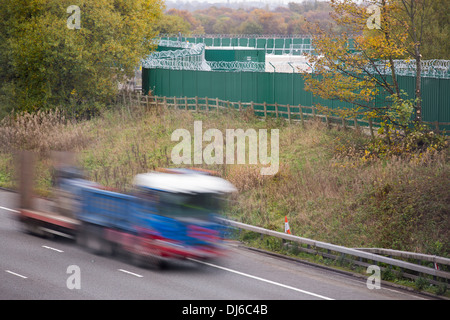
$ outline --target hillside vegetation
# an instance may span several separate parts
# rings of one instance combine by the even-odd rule
[[[74,123],[58,112],[44,112],[4,119],[0,125],[0,187],[16,188],[14,151],[18,149],[35,150],[39,155],[35,187],[40,196],[49,196],[51,185],[50,150],[70,150],[79,153],[79,162],[91,179],[125,192],[129,187],[135,174],[148,171],[158,167],[173,167],[170,157],[172,148],[178,143],[170,140],[174,129],[183,128],[193,133],[194,120],[203,120],[203,131],[213,127],[224,133],[227,128],[280,129],[280,169],[274,176],[260,176],[260,165],[202,165],[201,167],[217,171],[223,177],[235,184],[239,191],[231,197],[225,215],[232,219],[283,232],[284,216],[288,217],[292,234],[350,247],[383,247],[445,256],[449,254],[450,204],[449,149],[441,151],[429,150],[404,157],[390,157],[382,160],[366,158],[360,151],[369,138],[360,132],[351,130],[328,129],[320,123],[308,123],[305,127],[274,119],[262,121],[249,112],[225,111],[218,114],[168,110],[148,112],[138,109],[119,108],[87,121]]]

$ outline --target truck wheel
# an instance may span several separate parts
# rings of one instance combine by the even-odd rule
[[[79,236],[79,243],[85,247],[88,251],[93,253],[97,255],[107,255],[111,254],[111,246],[107,240],[102,237],[102,228],[97,226],[91,225],[84,225]]]
[[[149,264],[151,267],[155,269],[160,270],[164,269],[166,266],[165,262],[164,261],[160,256],[156,255],[152,255],[148,257]]]
[[[130,250],[130,255],[132,264],[138,267],[142,268],[146,268],[148,267],[156,269],[161,269],[162,267],[162,260],[160,256],[158,254],[155,250],[154,254],[149,255],[148,252],[145,254],[140,254],[145,251],[140,242],[136,241],[131,251]]]
[[[40,228],[39,227],[38,223],[32,220],[28,219],[27,219],[22,222],[22,225],[24,232],[32,235],[42,237],[45,235],[44,231]]]
[[[160,257],[155,255],[149,256],[143,256],[137,253],[132,253],[131,256],[131,260],[132,264],[140,268],[150,268],[154,269],[159,270],[163,269],[165,265],[163,261]]]
[[[133,252],[132,254],[131,252],[131,261],[134,266],[141,268],[145,268],[147,265],[146,260],[143,256],[138,253]]]
[[[160,254],[159,250],[155,249],[153,249],[150,255],[147,255],[146,258],[147,263],[150,267],[154,269],[159,270],[163,269],[165,265],[164,260],[160,255],[159,252]]]

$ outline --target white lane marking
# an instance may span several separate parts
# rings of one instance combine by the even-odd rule
[[[189,260],[204,264],[213,267],[220,269],[237,274],[257,280],[261,281],[278,286],[292,290],[319,298],[327,300],[334,300],[334,299],[324,296],[307,291],[290,286],[286,285],[273,281],[262,278],[248,274],[238,271],[220,266],[212,264],[202,261],[190,258],[189,259]]]
[[[17,210],[12,209],[0,206],[0,210],[1,209],[17,213],[19,213],[19,211]]]
[[[135,276],[140,278],[144,276],[128,271],[123,269],[119,269],[117,270],[134,276]]]
[[[9,270],[5,270],[6,272],[11,274],[22,278],[27,279],[27,277],[11,271]]]
[[[42,247],[48,249],[62,253],[63,252],[65,251],[61,250],[51,247],[43,245]]]

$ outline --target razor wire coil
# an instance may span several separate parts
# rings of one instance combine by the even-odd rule
[[[177,41],[166,39],[155,39],[155,44],[176,49],[172,50],[162,51],[153,53],[142,61],[142,67],[147,68],[159,68],[177,70],[200,70],[209,71],[213,70],[228,71],[281,72],[287,73],[296,72],[314,72],[313,68],[306,62],[293,61],[273,62],[275,63],[248,61],[205,61],[205,50],[206,46],[203,42],[191,43],[184,41]],[[435,59],[421,61],[421,76],[424,77],[450,79],[450,60],[441,60]],[[300,44],[289,44],[289,47],[277,48],[273,47],[265,48],[266,54],[279,55],[277,56],[289,55],[293,56],[313,53],[315,48],[309,43],[304,43]],[[396,74],[400,76],[416,76],[416,64],[415,60],[394,60],[395,70]],[[388,61],[381,60],[367,66],[366,70],[374,74],[387,75],[391,74],[390,66]]]

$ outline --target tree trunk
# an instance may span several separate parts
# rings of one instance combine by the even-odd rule
[[[394,62],[392,56],[389,56],[389,61],[391,72],[392,79],[393,83],[393,88],[394,86],[396,96],[400,99],[400,97],[401,99],[399,86],[396,78],[396,74]],[[390,30],[391,26],[389,25],[388,24],[388,20],[385,20],[384,27],[384,32],[385,38],[388,43],[391,41],[390,36]],[[388,17],[386,0],[382,0],[381,4],[382,6],[382,10],[383,14],[382,17]]]
[[[419,48],[420,44],[416,44],[415,46],[416,62],[416,78],[415,99],[416,97],[415,108],[416,116],[415,118],[416,122],[421,123],[422,121],[422,108],[421,99],[422,101],[421,92],[421,73],[422,69],[421,58],[420,50]]]

